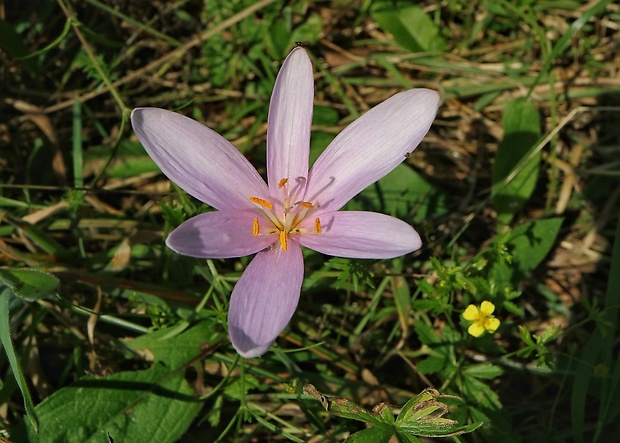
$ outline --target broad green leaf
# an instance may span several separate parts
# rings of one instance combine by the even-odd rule
[[[397,42],[404,48],[411,52],[442,51],[446,44],[440,34],[439,29],[423,9],[417,6],[407,6],[396,10],[391,2],[386,2],[384,10],[375,10],[372,14],[373,19],[379,24],[382,29],[392,34]]]
[[[41,403],[35,408],[40,422],[40,431],[38,435],[29,422],[22,421],[12,437],[15,441],[35,443],[57,442],[70,443],[108,443],[108,434],[117,442],[175,442],[183,435],[202,407],[184,377],[184,371],[179,371],[171,374],[170,369],[157,362],[152,368],[144,371],[132,371],[122,372],[105,377],[85,377],[73,385],[60,389]]]
[[[505,244],[512,258],[512,263],[501,262],[496,262],[488,275],[494,280],[496,284],[509,283],[514,287],[520,283],[527,273],[535,269],[542,261],[549,252],[554,244],[564,218],[558,217],[556,218],[544,219],[538,220],[519,226],[512,231],[509,239]]]
[[[193,358],[201,354],[201,350],[206,346],[216,346],[218,341],[224,338],[223,332],[218,329],[214,320],[210,319],[206,319],[196,324],[180,334],[175,335],[175,327],[162,329],[127,341],[128,345],[136,350],[147,351],[153,354],[155,361],[162,361],[169,365],[173,369],[177,368],[186,363]]]
[[[320,15],[316,13],[310,15],[298,26],[294,29],[290,35],[289,44],[292,45],[293,43],[300,42],[309,44],[313,44],[317,42],[324,27],[323,22]]]
[[[349,443],[388,443],[393,434],[393,428],[386,424],[379,424],[355,433],[350,436],[346,441]]]
[[[524,99],[517,99],[508,104],[503,117],[504,137],[498,148],[493,169],[493,177],[492,196],[498,215],[498,221],[503,224],[507,224],[511,221],[513,216],[531,196],[536,186],[541,158],[540,151],[534,155],[525,163],[540,136],[540,124],[538,111],[532,103]],[[514,175],[517,168],[521,169]]]
[[[378,182],[368,187],[347,205],[347,209],[362,209],[386,213],[401,218],[412,217],[415,222],[419,222],[434,216],[446,213],[449,202],[449,198],[447,194],[435,188],[427,182],[409,166],[401,164]]]
[[[398,442],[399,443],[420,443],[423,441],[418,438],[405,431],[403,431],[396,429],[394,434]]]
[[[50,295],[54,295],[60,283],[56,277],[50,274],[35,270],[16,270],[0,269],[0,283],[4,284],[10,287],[15,295],[25,299],[31,301]]]

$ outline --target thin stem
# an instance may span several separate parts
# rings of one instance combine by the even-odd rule
[[[100,64],[88,42],[84,37],[79,28],[80,24],[75,15],[68,4],[66,4],[64,0],[57,0],[59,5],[70,22],[76,35],[80,41],[84,50],[101,78],[121,109],[122,114],[129,113],[129,108],[124,103],[118,91],[111,80],[107,75]]]

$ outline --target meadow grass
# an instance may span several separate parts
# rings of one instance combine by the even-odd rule
[[[0,418],[0,436],[12,442],[185,442],[280,441],[419,442],[442,436],[453,442],[604,442],[620,440],[620,364],[617,327],[620,302],[620,128],[619,29],[620,9],[614,1],[468,1],[421,2],[354,0],[252,0],[150,2],[37,0],[28,3],[0,2],[0,221]],[[422,86],[439,91],[442,101],[438,116],[423,143],[390,174],[358,195],[345,209],[380,211],[411,223],[423,237],[423,249],[398,259],[373,261],[333,258],[305,249],[305,275],[299,307],[290,324],[268,353],[257,359],[240,359],[228,341],[226,317],[230,292],[250,259],[202,260],[177,255],[163,244],[168,233],[189,217],[210,210],[166,179],[138,142],[128,121],[131,108],[149,105],[175,111],[198,120],[226,137],[264,174],[268,103],[280,62],[301,41],[314,63],[315,93],[311,161],[354,119],[399,91]],[[470,325],[485,318],[481,303],[492,302],[499,325],[474,338]],[[472,319],[462,317],[469,305]]]

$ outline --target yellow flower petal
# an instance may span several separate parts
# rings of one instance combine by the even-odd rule
[[[491,333],[495,332],[498,328],[500,324],[500,320],[496,318],[489,318],[485,323],[485,329],[490,333]]]
[[[479,319],[480,317],[479,309],[474,305],[470,304],[462,314],[464,319],[470,321],[474,321]]]
[[[469,326],[468,331],[469,334],[477,338],[484,334],[485,330],[484,326],[479,322],[476,322]]]
[[[483,301],[480,306],[480,313],[485,316],[489,316],[494,312],[495,308],[494,304],[488,301]]]

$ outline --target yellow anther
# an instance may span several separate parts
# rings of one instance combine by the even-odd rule
[[[253,226],[252,231],[253,236],[258,236],[259,232],[259,225],[258,218],[255,218],[253,222]]]
[[[282,230],[281,229],[279,239],[283,250],[286,251],[287,251],[287,235],[286,231]]]
[[[280,180],[278,184],[278,188],[282,188],[288,181],[288,178],[284,178]]]
[[[253,202],[269,209],[271,209],[274,207],[273,206],[270,202],[260,198],[256,197],[249,197],[249,200]]]
[[[314,207],[312,203],[304,201],[302,201],[301,204],[302,207],[306,209],[312,209]]]
[[[322,232],[321,223],[320,225],[320,220],[319,218],[315,218],[314,225],[314,229],[316,234],[320,234]]]

